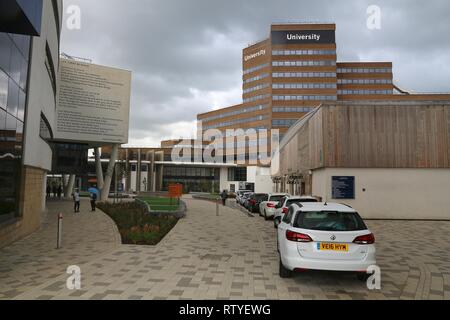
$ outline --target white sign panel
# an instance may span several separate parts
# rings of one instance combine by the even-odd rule
[[[64,141],[108,144],[112,143],[123,144],[128,143],[131,79],[131,72],[123,70],[66,59],[60,59],[59,88],[55,139]]]

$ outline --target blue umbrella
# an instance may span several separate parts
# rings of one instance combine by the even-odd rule
[[[97,196],[98,198],[99,194],[99,190],[96,188],[92,187],[88,189],[88,192],[92,194],[95,193]]]

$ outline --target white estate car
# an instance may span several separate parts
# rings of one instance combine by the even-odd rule
[[[316,203],[318,202],[317,198],[310,196],[286,196],[280,201],[278,205],[276,205],[274,219],[274,227],[277,228],[280,223],[283,216],[287,213],[290,206],[294,204],[305,203]]]
[[[261,202],[260,207],[260,216],[262,216],[267,220],[270,218],[274,217],[275,213],[275,208],[278,203],[285,197],[290,195],[283,193],[279,193],[275,194],[269,194],[268,201]]]
[[[363,220],[355,210],[345,205],[329,203],[305,203],[299,205],[295,204],[291,206],[278,227],[278,249],[280,256],[279,275],[283,278],[290,277],[294,271],[309,270],[349,271],[356,272],[361,280],[367,279],[367,270],[369,266],[376,265],[375,237],[368,229]]]

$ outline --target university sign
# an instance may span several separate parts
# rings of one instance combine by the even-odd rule
[[[335,31],[333,30],[316,30],[314,31],[273,31],[271,36],[272,40],[272,44],[276,45],[291,44],[333,44],[336,42]]]
[[[264,49],[261,50],[256,53],[248,55],[244,57],[244,61],[246,62],[258,57],[263,56],[267,55],[266,54],[266,50]]]

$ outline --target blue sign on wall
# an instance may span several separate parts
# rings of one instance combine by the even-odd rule
[[[332,198],[335,199],[355,199],[355,177],[353,176],[333,176],[332,179]]]

